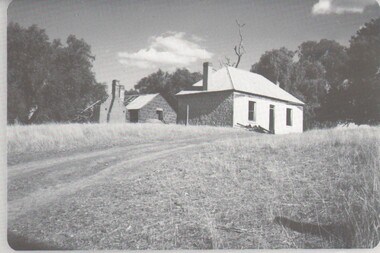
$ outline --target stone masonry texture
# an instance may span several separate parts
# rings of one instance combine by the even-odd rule
[[[145,106],[138,110],[138,122],[141,123],[145,122],[149,120],[156,119],[158,120],[157,108],[162,108],[163,110],[163,119],[165,123],[171,123],[175,124],[176,122],[176,117],[177,117],[176,113],[163,97],[161,95],[157,95],[154,99],[147,104]],[[126,119],[128,123],[130,120],[130,116],[128,111],[126,114]]]
[[[177,96],[178,100],[178,107],[177,122],[180,124],[186,124],[186,117],[187,105],[189,105],[189,125],[203,125],[226,126],[233,126],[233,91],[220,91],[218,92],[212,92],[193,94],[183,95]]]

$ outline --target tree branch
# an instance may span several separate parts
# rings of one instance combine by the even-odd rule
[[[240,24],[238,20],[236,18],[236,22],[239,29],[239,36],[240,38],[239,45],[234,47],[235,54],[237,55],[237,61],[235,65],[236,69],[237,68],[241,60],[241,58],[245,52],[245,50],[243,45],[243,41],[242,28],[246,25],[244,24]]]
[[[225,58],[225,62],[224,60],[223,65],[227,66],[231,66],[236,68],[239,66],[242,56],[246,53],[245,49],[243,45],[243,39],[242,28],[246,25],[244,24],[240,24],[238,20],[236,18],[236,23],[238,27],[239,31],[239,44],[234,46],[234,51],[237,57],[237,61],[233,63],[232,63],[230,58],[226,57]],[[222,62],[221,63],[222,65]]]

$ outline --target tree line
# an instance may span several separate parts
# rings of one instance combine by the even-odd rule
[[[304,128],[308,129],[348,122],[359,124],[380,124],[380,17],[363,25],[351,38],[348,48],[333,40],[308,41],[301,43],[297,49],[293,51],[284,47],[265,52],[249,70],[264,76],[301,100],[305,102],[304,113]],[[44,30],[34,25],[26,29],[15,23],[9,23],[8,28],[8,123],[12,124],[18,122],[24,124],[51,122],[73,122],[80,111],[97,101],[104,101],[107,97],[105,85],[97,82],[92,71],[92,64],[95,59],[91,52],[91,47],[83,39],[78,39],[73,35],[68,36],[65,46],[57,39],[50,42]],[[190,87],[196,82],[202,79],[202,73],[192,72],[184,68],[171,73],[159,70],[141,79],[127,94],[160,93],[176,111],[177,108],[176,93]]]
[[[258,63],[252,66],[251,71],[261,74],[274,82],[279,82],[281,87],[295,96],[305,102],[304,113],[306,129],[332,124],[350,122],[358,124],[380,124],[380,18],[365,24],[351,39],[349,47],[345,47],[332,40],[323,39],[318,42],[314,41],[303,42],[295,52],[282,48],[269,51],[262,55]]]
[[[305,102],[304,111],[304,128],[308,129],[331,126],[341,123],[371,124],[380,124],[380,18],[367,23],[352,36],[348,48],[333,40],[307,41],[300,44],[297,50],[293,51],[284,47],[265,52],[260,58],[258,62],[252,65],[250,71],[260,74],[275,83],[279,83],[280,87]],[[167,99],[174,109],[176,109],[176,102],[175,93],[190,86],[202,78],[201,74],[197,72],[191,73],[185,69],[177,69],[173,74],[160,70],[140,80],[129,93],[160,93]]]
[[[58,38],[50,42],[46,32],[35,25],[25,28],[16,23],[9,23],[7,33],[7,80],[8,97],[7,102],[7,120],[8,124],[20,123],[25,124],[52,122],[73,122],[80,111],[98,100],[104,100],[107,96],[104,84],[96,82],[94,73],[92,71],[92,63],[95,59],[91,52],[91,47],[83,39],[78,39],[73,35],[69,35],[64,46]]]

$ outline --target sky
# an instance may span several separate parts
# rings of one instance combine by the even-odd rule
[[[243,56],[239,68],[249,70],[265,51],[282,47],[294,50],[303,42],[310,40],[333,39],[348,47],[350,39],[363,24],[380,16],[380,0],[13,0],[8,8],[8,22],[16,22],[25,27],[35,24],[44,29],[51,40],[60,38],[63,43],[71,33],[91,45],[92,52],[96,57],[93,68],[97,81],[110,85],[115,78],[129,90],[142,78],[160,69],[171,72],[178,68],[186,68],[192,71],[202,71],[202,62],[209,61],[216,70],[227,57],[236,62],[233,48],[239,41],[239,32],[236,20],[241,24],[245,24],[242,29],[243,43],[246,52]]]

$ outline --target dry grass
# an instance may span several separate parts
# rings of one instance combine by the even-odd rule
[[[127,176],[123,170],[100,183],[89,187],[25,215],[13,224],[13,228],[39,240],[75,249],[220,249],[271,248],[341,248],[344,243],[337,238],[326,238],[294,232],[273,223],[274,216],[285,216],[299,221],[323,224],[340,223],[350,223],[355,231],[353,248],[372,248],[378,244],[380,236],[380,168],[380,127],[362,129],[344,130],[316,130],[301,134],[279,136],[257,135],[226,141],[221,140],[191,151],[143,165],[148,168],[143,172]],[[169,135],[161,132],[152,134],[151,127],[135,126],[134,131],[144,138],[189,137],[194,135],[174,125]],[[115,136],[125,136],[126,130],[117,130]],[[198,136],[204,128],[191,128]],[[236,131],[227,129],[213,129],[209,131]],[[91,125],[84,131],[92,131]],[[14,146],[13,150],[23,150]]]
[[[197,136],[206,136],[215,134],[235,131],[230,128],[223,128],[203,126],[199,127],[194,126],[184,127],[180,125],[148,124],[131,124],[121,123],[119,124],[54,124],[25,126],[21,125],[17,125],[7,126],[8,153],[13,155],[20,154],[50,152],[58,152],[91,147],[102,148],[111,146],[149,142],[156,141],[171,140],[181,138],[189,138]]]

